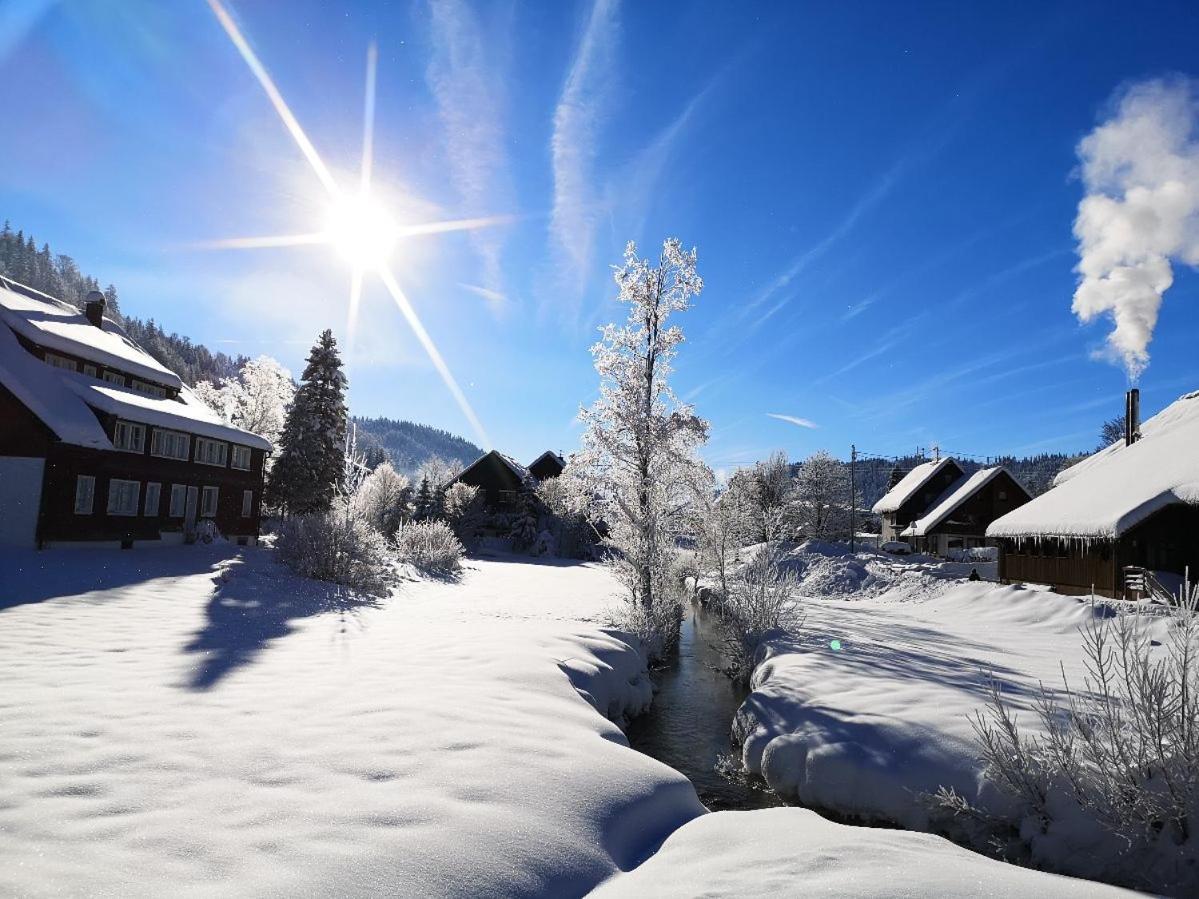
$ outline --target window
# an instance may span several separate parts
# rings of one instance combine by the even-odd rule
[[[77,363],[73,360],[51,353],[45,353],[45,360],[50,366],[70,371],[77,371]]]
[[[144,448],[145,425],[119,420],[115,425],[113,442],[116,449],[130,452],[141,453]]]
[[[151,454],[158,457],[182,460],[186,461],[189,457],[190,447],[190,438],[186,433],[161,429],[155,429],[152,434]]]
[[[232,450],[231,467],[235,469],[250,471],[251,463],[251,451],[249,447],[237,445],[233,445]]]
[[[226,443],[201,437],[196,437],[196,446],[195,461],[205,464],[224,467],[225,465],[228,447]]]
[[[501,505],[513,505],[516,501],[516,490],[501,490],[498,491],[498,503]]]
[[[241,512],[241,517],[246,518],[252,516],[253,500],[253,491],[245,490],[243,492]]]
[[[215,486],[204,486],[202,493],[200,514],[204,517],[215,517],[217,511],[219,488]]]
[[[117,372],[105,371],[103,375],[103,380],[110,383],[123,387],[125,386],[125,376]]]
[[[135,379],[132,382],[132,389],[137,392],[147,395],[162,398],[166,398],[166,389],[160,386]]]
[[[185,512],[186,492],[186,486],[181,484],[173,484],[171,487],[169,510],[169,517],[183,517]]]
[[[149,482],[146,486],[145,498],[143,510],[144,515],[152,517],[157,517],[159,513],[161,488],[161,484],[156,482]]]
[[[84,364],[83,369],[83,373],[87,376],[94,378],[98,377],[97,366],[90,364]]]
[[[120,479],[111,479],[109,485],[107,511],[108,515],[137,516],[140,488],[140,482]]]
[[[75,514],[87,515],[93,512],[95,484],[94,476],[78,475],[77,479],[74,509]]]

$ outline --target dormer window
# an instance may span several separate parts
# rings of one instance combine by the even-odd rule
[[[110,371],[105,371],[102,378],[107,382],[121,387],[125,387],[125,377],[121,373]]]
[[[113,444],[116,449],[129,452],[142,453],[144,449],[145,427],[144,425],[126,421],[117,420],[114,430]]]
[[[93,378],[98,378],[98,371],[95,365],[85,363],[82,370],[84,375]]]
[[[132,389],[137,392],[150,396],[161,398],[165,398],[167,394],[166,389],[160,386],[135,379],[132,380]]]
[[[77,371],[77,363],[71,359],[51,353],[45,353],[45,362],[50,366],[69,371]]]

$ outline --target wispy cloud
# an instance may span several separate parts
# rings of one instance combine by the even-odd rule
[[[778,413],[765,413],[768,417],[789,423],[803,428],[812,429],[816,429],[820,427],[809,419]]]
[[[554,185],[554,199],[549,233],[566,274],[573,283],[575,306],[592,261],[601,198],[596,191],[595,163],[601,129],[609,104],[616,43],[619,32],[619,5],[617,0],[595,0],[555,109],[551,151]]]
[[[507,99],[499,86],[505,82],[488,50],[485,31],[475,12],[461,0],[430,0],[432,55],[425,74],[444,129],[450,178],[470,217],[509,211],[514,198],[506,148],[506,132],[503,114]],[[481,262],[483,287],[489,299],[498,304],[505,298],[502,267],[503,233],[496,228],[473,230],[469,236]]]
[[[502,304],[506,302],[508,298],[504,293],[482,286],[463,282],[459,282],[458,286],[493,303]]]

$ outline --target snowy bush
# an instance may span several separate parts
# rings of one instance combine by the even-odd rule
[[[1154,654],[1145,616],[1124,612],[1113,619],[1094,618],[1082,631],[1087,673],[1081,688],[1065,683],[1059,700],[1042,687],[1036,710],[1044,736],[1023,733],[997,686],[993,686],[986,714],[979,714],[974,722],[989,781],[1015,800],[1016,812],[996,819],[970,807],[962,797],[944,788],[937,797],[942,808],[969,815],[1017,838],[1034,862],[1076,874],[1168,893],[1196,895],[1199,886],[1199,758],[1199,591],[1192,589],[1170,613],[1165,648]],[[1089,850],[1080,852],[1080,843],[1090,840]]]
[[[472,547],[477,540],[483,525],[484,517],[483,499],[477,486],[459,482],[452,485],[444,492],[444,516],[455,535],[465,547]]]
[[[447,575],[457,574],[461,567],[461,558],[464,553],[464,548],[448,524],[442,521],[423,521],[404,524],[395,534],[395,545],[400,561],[410,564],[421,571]]]
[[[614,617],[612,623],[614,627],[638,639],[647,660],[661,659],[677,644],[680,626],[684,615],[684,604],[681,589],[669,590],[663,589],[658,594],[655,603],[649,607],[631,594],[627,595]]]
[[[372,527],[386,537],[393,536],[403,522],[411,516],[412,490],[407,477],[396,472],[389,463],[384,462],[375,468],[354,491],[352,502],[356,512]]]
[[[729,581],[728,592],[721,606],[720,649],[730,665],[726,673],[738,681],[747,682],[752,674],[757,652],[768,632],[780,630],[797,631],[802,624],[801,608],[796,596],[797,577],[793,571],[781,565],[778,557],[767,545],[754,555]]]
[[[294,516],[282,521],[274,544],[281,560],[302,576],[346,586],[364,593],[382,596],[387,594],[394,578],[393,557],[384,538],[359,516],[343,506],[328,512]]]
[[[520,489],[517,498],[517,506],[514,512],[509,529],[509,536],[512,542],[513,549],[526,552],[532,550],[538,539],[539,532],[538,521],[539,520],[537,495],[531,489]]]
[[[595,529],[586,518],[586,496],[583,483],[569,470],[558,477],[542,481],[535,487],[538,501],[546,513],[548,529],[554,539],[555,554],[576,558],[591,558],[599,537]]]

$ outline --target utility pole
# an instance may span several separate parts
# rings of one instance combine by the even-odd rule
[[[850,510],[851,554],[856,552],[856,492],[855,473],[857,453],[855,444],[851,444],[851,456],[850,479],[851,497]]]

